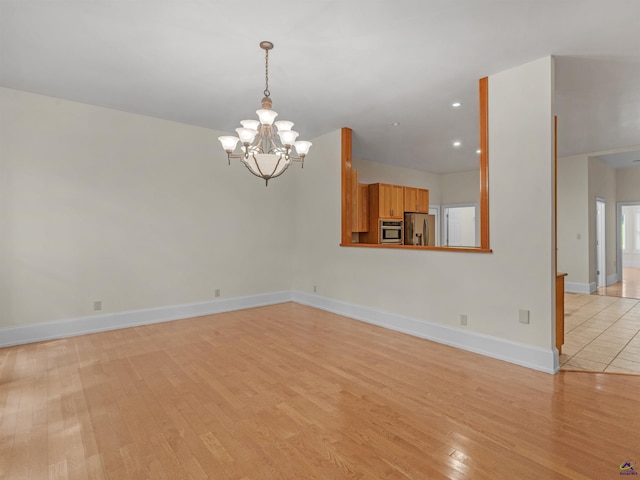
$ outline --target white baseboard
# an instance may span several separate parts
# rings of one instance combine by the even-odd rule
[[[638,261],[624,261],[623,259],[622,265],[623,263],[623,267],[640,268],[640,262]]]
[[[607,276],[606,283],[607,287],[608,286],[612,285],[620,281],[620,275],[617,273]]]
[[[557,348],[548,349],[537,347],[437,323],[425,321],[344,302],[299,291],[293,291],[293,300],[298,303],[311,306],[355,319],[462,349],[547,373],[555,373],[559,371],[558,355]]]
[[[13,327],[0,328],[0,347],[24,344],[91,333],[188,318],[286,302],[293,300],[293,295],[291,291],[279,292],[188,304],[96,315],[46,323],[31,324]]]
[[[61,321],[0,328],[0,347],[4,347],[117,329],[175,320],[293,301],[422,338],[548,373],[557,373],[559,369],[557,350],[537,347],[437,323],[419,320],[404,316],[297,291],[279,292],[205,302],[89,316]]]
[[[565,282],[565,292],[572,293],[590,294],[596,291],[597,287],[595,282],[589,283],[589,284],[573,282]]]

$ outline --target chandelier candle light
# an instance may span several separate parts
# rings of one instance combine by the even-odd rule
[[[306,141],[295,141],[299,133],[292,130],[293,122],[281,120],[274,123],[277,113],[271,109],[272,103],[270,98],[268,64],[269,50],[273,49],[273,43],[266,41],[260,42],[260,47],[265,50],[265,84],[264,97],[262,101],[262,109],[256,111],[260,120],[244,120],[240,122],[242,127],[236,129],[238,136],[222,136],[218,138],[227,154],[229,163],[232,158],[240,159],[252,174],[264,179],[267,186],[270,179],[280,176],[293,161],[304,163],[304,159],[313,143]],[[240,152],[234,152],[239,141],[240,145]],[[293,156],[293,147],[298,156]]]

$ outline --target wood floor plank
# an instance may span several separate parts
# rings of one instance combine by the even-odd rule
[[[284,304],[0,349],[0,478],[17,479],[228,479],[232,480],[335,479],[557,479],[618,478],[620,463],[637,459],[640,442],[640,377],[563,372],[553,376],[412,337],[297,304]]]

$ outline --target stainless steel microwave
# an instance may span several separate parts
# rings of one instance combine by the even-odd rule
[[[380,244],[403,244],[403,220],[380,220]]]

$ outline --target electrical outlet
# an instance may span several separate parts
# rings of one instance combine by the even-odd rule
[[[219,289],[215,289],[214,294],[215,298],[220,297],[221,293],[221,290]]]
[[[528,324],[530,323],[529,314],[530,313],[529,310],[520,309],[519,312],[519,322],[524,324]]]
[[[460,317],[460,325],[465,326],[467,326],[468,322],[468,316],[465,314],[461,314]]]
[[[93,302],[93,309],[94,311],[98,311],[102,310],[102,301],[100,300]]]
[[[315,284],[313,287],[313,292],[316,293],[317,291],[317,287]]]

